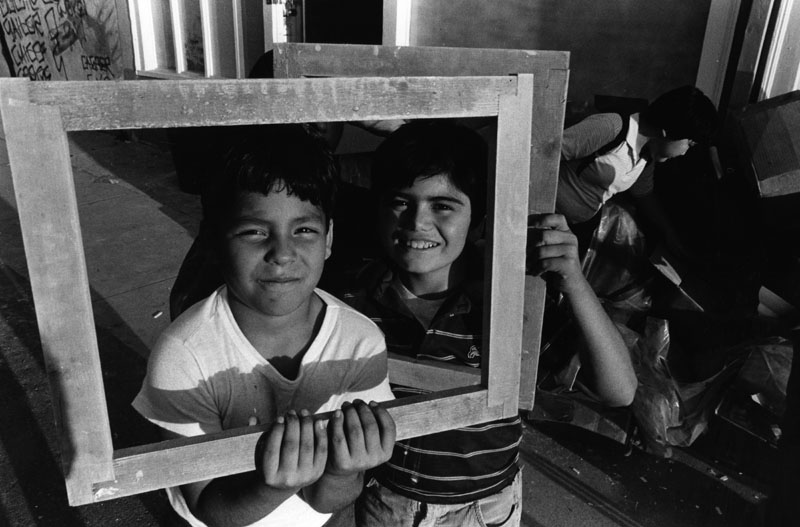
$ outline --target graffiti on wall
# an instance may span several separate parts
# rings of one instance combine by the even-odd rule
[[[0,24],[8,53],[11,68],[16,77],[28,77],[33,80],[109,80],[121,76],[121,53],[115,0],[0,0]]]

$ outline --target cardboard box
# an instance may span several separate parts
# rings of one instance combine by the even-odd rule
[[[786,94],[751,105],[744,109],[737,119],[744,163],[750,173],[746,176],[755,183],[759,196],[763,198],[781,196],[800,192],[800,90]]]

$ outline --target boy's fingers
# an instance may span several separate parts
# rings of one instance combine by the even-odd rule
[[[370,454],[381,451],[380,432],[372,408],[362,401],[358,401],[356,406],[360,422],[359,431],[361,438],[362,449],[365,453]]]
[[[364,452],[364,436],[361,423],[360,414],[365,405],[363,401],[357,400],[353,404],[347,405],[343,405],[344,421],[344,430],[350,457],[354,457]]]
[[[343,457],[349,457],[349,452],[347,442],[345,438],[344,428],[344,414],[341,409],[337,409],[334,413],[332,418],[328,425],[328,428],[330,440],[329,449],[332,448],[334,457],[337,461]]]
[[[315,449],[314,456],[314,465],[318,470],[321,473],[325,466],[327,461],[328,447],[328,440],[327,435],[326,422],[322,420],[314,422]]]
[[[283,471],[294,471],[297,469],[300,434],[299,420],[296,413],[292,409],[285,417],[285,423],[283,439],[281,450],[281,458],[279,468]]]
[[[268,478],[278,471],[281,458],[281,447],[284,433],[285,423],[283,416],[279,416],[268,432],[265,432],[266,436],[264,447],[261,458],[262,476]]]
[[[388,455],[390,455],[394,446],[396,439],[396,425],[393,419],[387,410],[374,401],[369,404],[372,408],[380,433],[381,449]]]
[[[568,231],[569,229],[566,219],[562,214],[549,213],[544,214],[533,214],[528,216],[528,227],[540,229],[553,229],[563,231]]]
[[[314,421],[307,410],[301,410],[299,424],[299,440],[298,463],[300,469],[311,468],[315,465],[315,442]]]

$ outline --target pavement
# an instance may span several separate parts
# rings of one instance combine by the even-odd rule
[[[168,322],[168,293],[197,228],[201,209],[197,196],[181,192],[165,135],[155,132],[133,136],[127,133],[83,132],[70,135],[74,177],[108,404],[115,449],[154,441],[154,431],[129,407],[144,374],[148,351]],[[765,501],[768,485],[756,470],[742,471],[742,447],[732,457],[718,439],[692,449],[675,449],[672,459],[663,459],[579,428],[551,423],[526,423],[521,451],[524,479],[524,527],[610,526],[670,527],[674,526],[733,527],[754,525]],[[0,303],[0,526],[40,526],[175,525],[175,519],[161,491],[72,508],[67,504],[60,464],[59,443],[30,289],[4,143],[0,140]],[[749,467],[764,463],[752,449]]]

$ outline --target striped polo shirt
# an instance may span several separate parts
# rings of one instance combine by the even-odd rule
[[[518,449],[522,434],[520,417],[514,417],[397,442],[391,460],[376,471],[375,476],[382,485],[404,496],[424,502],[450,504],[474,501],[496,493],[509,484],[518,472]],[[415,358],[457,363],[479,368],[481,363],[483,318],[482,309],[483,284],[480,279],[469,279],[446,298],[427,329],[416,319],[392,284],[394,274],[383,263],[375,262],[362,271],[353,288],[342,295],[344,301],[368,316],[384,331],[388,352]],[[420,394],[420,390],[393,385],[394,394],[398,397]]]

